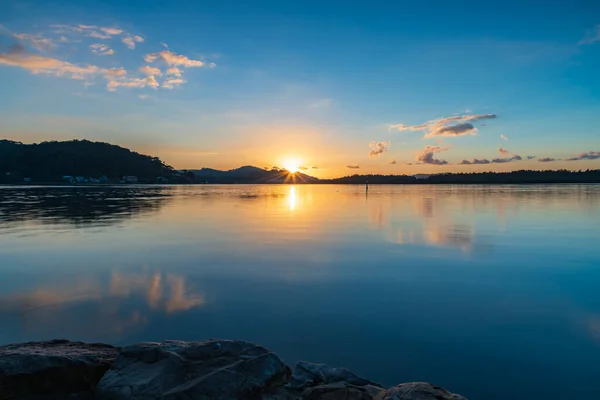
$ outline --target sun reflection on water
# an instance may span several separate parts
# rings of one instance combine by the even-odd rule
[[[290,186],[289,194],[288,198],[288,202],[290,211],[294,211],[296,207],[296,202],[297,200],[295,188],[294,186]]]

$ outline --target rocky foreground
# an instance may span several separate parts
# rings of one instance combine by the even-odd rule
[[[264,348],[247,342],[223,340],[213,340],[198,342],[168,341],[160,343],[142,343],[120,348],[104,344],[92,344],[62,340],[45,341],[0,346],[0,399],[22,399],[35,400],[66,399],[81,400],[86,399],[111,400],[140,399],[191,400],[198,399],[309,400],[467,400],[463,397],[428,383],[419,382],[405,383],[386,389],[376,383],[357,376],[347,369],[299,361],[293,372],[275,354]]]

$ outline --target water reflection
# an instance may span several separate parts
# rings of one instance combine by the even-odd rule
[[[54,187],[0,187],[0,220],[4,225],[20,223],[33,220],[43,223],[53,223],[68,224],[78,226],[89,224],[100,225],[108,225],[137,216],[158,211],[165,203],[170,195],[165,187],[156,186],[154,187],[80,187],[76,188]]]
[[[59,326],[66,331],[87,335],[96,333],[107,335],[123,332],[134,327],[138,330],[157,313],[166,315],[180,312],[205,305],[205,296],[190,287],[183,276],[158,272],[140,272],[136,273],[112,271],[108,276],[81,275],[61,281],[52,281],[30,290],[22,290],[13,294],[0,296],[0,319],[17,319],[25,330],[43,331],[45,327],[54,327]]]
[[[290,363],[302,358],[347,367],[390,386],[401,380],[429,380],[473,398],[504,399],[519,393],[524,398],[573,398],[573,382],[589,382],[582,398],[598,398],[597,361],[600,356],[600,306],[598,302],[600,201],[600,185],[446,186],[371,186],[367,197],[364,186],[300,185],[191,186],[88,188],[0,188],[0,343],[61,337],[119,343],[168,339],[198,340],[209,337],[225,337],[259,342],[278,352]]]
[[[294,186],[290,186],[288,199],[289,207],[290,211],[294,211],[296,207],[296,193],[295,188]]]

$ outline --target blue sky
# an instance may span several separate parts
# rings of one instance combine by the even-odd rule
[[[160,157],[177,168],[232,168],[247,164],[262,166],[282,165],[294,159],[316,177],[358,173],[401,173],[500,170],[531,168],[600,168],[600,2],[408,2],[374,1],[355,5],[339,1],[280,2],[276,1],[145,1],[14,1],[4,4],[0,19],[0,114],[3,137],[28,142],[82,138],[112,142]]]

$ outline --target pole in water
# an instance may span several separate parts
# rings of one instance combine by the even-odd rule
[[[366,182],[366,191],[367,193],[369,189],[368,180]]]

